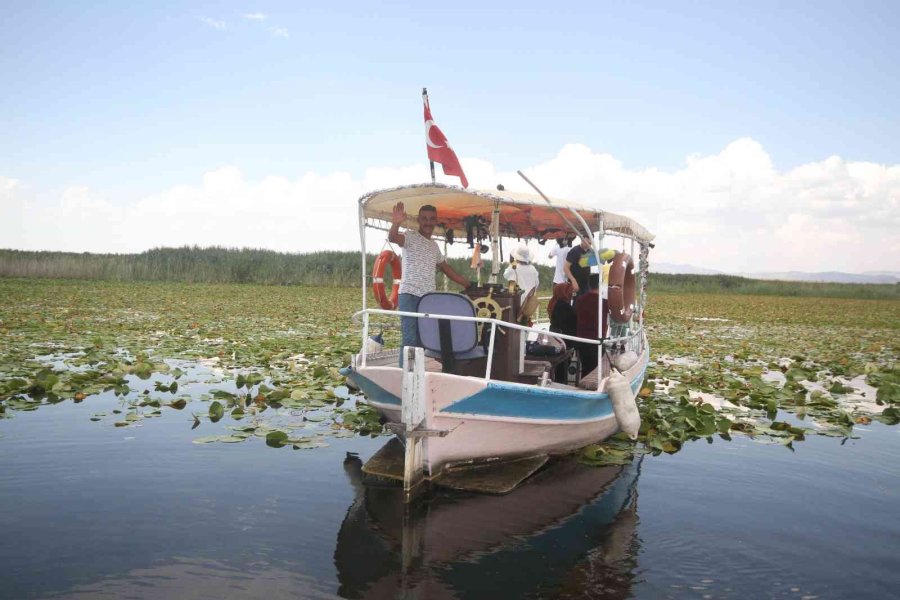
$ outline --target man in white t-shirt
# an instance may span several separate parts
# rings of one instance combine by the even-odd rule
[[[555,260],[555,268],[553,280],[554,284],[564,283],[568,280],[564,269],[567,255],[570,249],[565,238],[558,238],[556,246],[552,247],[549,253],[549,257]]]
[[[410,230],[400,233],[399,228],[407,217],[403,203],[399,202],[393,207],[392,218],[392,225],[388,235],[389,240],[403,248],[401,269],[402,279],[399,291],[398,311],[417,312],[420,296],[436,290],[435,272],[438,268],[452,280],[466,288],[470,283],[467,279],[457,273],[446,261],[437,244],[431,237],[437,221],[437,212],[435,206],[425,205],[419,209],[417,220],[419,226],[418,231]],[[416,317],[401,317],[401,326],[402,346],[421,346]]]

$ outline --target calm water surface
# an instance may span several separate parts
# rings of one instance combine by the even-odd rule
[[[126,429],[113,428],[111,419],[91,423],[90,414],[116,407],[115,399],[101,396],[76,405],[68,401],[0,422],[0,598],[767,598],[896,598],[900,582],[900,430],[875,424],[857,430],[862,439],[846,441],[814,436],[795,444],[796,451],[739,437],[732,442],[694,442],[674,456],[646,457],[625,468],[594,469],[563,461],[546,470],[518,490],[504,497],[439,494],[417,509],[404,514],[396,489],[361,484],[359,465],[390,438],[334,439],[328,448],[298,451],[268,448],[260,438],[237,444],[192,445],[193,438],[218,432],[208,421],[192,432],[190,411],[163,410],[163,416]]]

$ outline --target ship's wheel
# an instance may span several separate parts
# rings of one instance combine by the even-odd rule
[[[484,297],[479,298],[473,301],[476,308],[476,317],[483,318],[502,319],[502,313],[511,307],[501,307],[498,302],[489,295]],[[478,322],[478,339],[481,339],[484,323]],[[505,334],[505,330],[498,327],[500,333]]]

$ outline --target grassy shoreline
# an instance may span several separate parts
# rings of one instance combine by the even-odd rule
[[[359,255],[355,252],[328,251],[305,254],[295,254],[253,249],[183,247],[179,248],[158,248],[138,254],[104,254],[28,251],[0,249],[0,278],[44,279],[135,282],[148,281],[182,283],[297,285],[328,287],[358,287],[360,279]],[[857,284],[760,280],[728,275],[691,275],[650,273],[649,280],[650,293],[697,293],[900,300],[900,284]],[[553,273],[550,267],[538,265],[543,290],[549,291]],[[469,275],[468,260],[454,258],[449,261],[458,272]],[[368,261],[370,269],[375,257],[369,255]]]

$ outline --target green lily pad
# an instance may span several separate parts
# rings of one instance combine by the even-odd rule
[[[224,408],[222,404],[218,401],[214,401],[209,408],[209,417],[212,422],[216,422],[221,419],[224,415]]]
[[[283,447],[286,443],[288,439],[288,434],[282,431],[272,431],[266,434],[266,445],[273,447]]]
[[[219,441],[222,436],[214,435],[209,436],[204,436],[199,438],[195,438],[193,441],[194,444],[206,444],[214,442]]]

